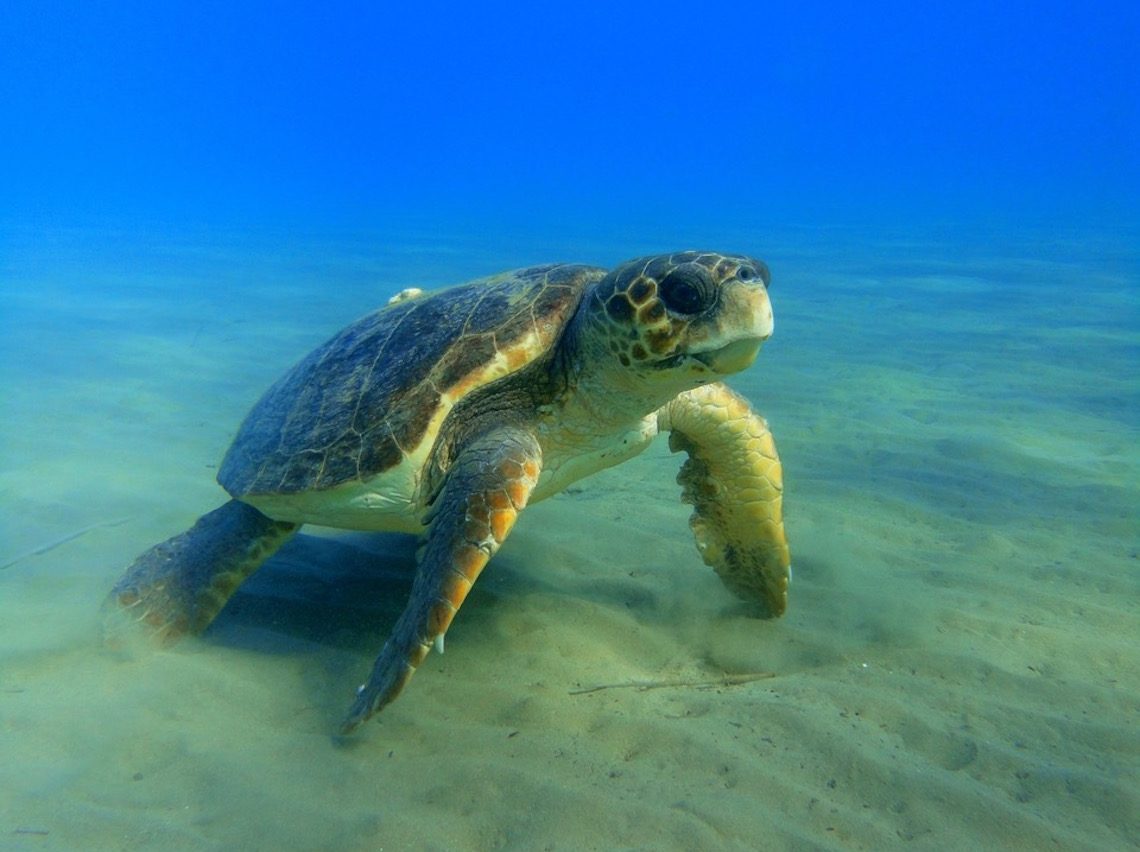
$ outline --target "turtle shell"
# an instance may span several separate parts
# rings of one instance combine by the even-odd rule
[[[346,327],[275,382],[248,414],[221,465],[217,480],[231,495],[288,494],[333,488],[346,482],[371,478],[412,458],[425,458],[418,451],[430,447],[447,412],[466,393],[523,367],[552,347],[587,287],[604,276],[605,270],[579,265],[551,265],[524,269],[394,302]]]

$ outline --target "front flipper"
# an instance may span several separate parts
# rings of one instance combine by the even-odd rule
[[[684,501],[695,506],[690,522],[704,562],[714,568],[727,587],[742,598],[760,604],[764,618],[780,616],[786,610],[790,571],[790,555],[782,517],[782,468],[766,421],[753,412],[745,399],[718,382],[683,393],[662,408],[658,416],[660,430],[671,430],[669,445],[674,452],[685,450],[689,456],[678,476]]]
[[[441,639],[484,566],[503,543],[537,483],[541,465],[541,450],[533,435],[518,428],[500,428],[472,442],[459,453],[426,519],[429,525],[408,604],[396,624],[373,667],[368,682],[361,687],[340,732],[346,734],[395,699],[437,640]]]

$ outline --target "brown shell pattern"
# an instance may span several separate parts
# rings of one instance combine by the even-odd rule
[[[218,482],[235,496],[326,489],[354,479],[367,478],[394,467],[425,439],[435,440],[426,431],[445,393],[455,399],[486,382],[484,369],[493,357],[530,333],[537,334],[536,352],[552,347],[585,288],[605,275],[605,270],[579,265],[557,265],[529,268],[391,304],[351,324],[314,351],[276,382],[247,415],[219,470]],[[516,354],[510,365],[512,371],[522,366]]]

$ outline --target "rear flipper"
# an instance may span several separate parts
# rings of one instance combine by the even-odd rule
[[[361,686],[340,732],[346,734],[395,699],[434,645],[442,650],[443,636],[484,566],[503,543],[537,482],[541,465],[541,449],[533,436],[522,429],[503,427],[472,442],[460,452],[427,518],[429,526],[408,604],[398,620],[373,667],[369,680]]]
[[[690,523],[704,561],[714,569],[727,587],[742,598],[759,604],[762,617],[775,617],[784,614],[791,575],[790,555],[782,517],[782,469],[767,422],[752,411],[746,400],[721,383],[703,386],[680,395],[659,411],[659,429],[671,431],[669,445],[673,451],[685,450],[689,456],[678,476],[684,501],[695,506]]]
[[[241,583],[299,529],[299,524],[274,521],[247,504],[233,500],[198,519],[190,529],[153,547],[138,557],[112,590],[108,602],[111,608],[122,608],[134,621],[141,622],[163,643],[173,642],[186,633],[199,633],[209,625]]]

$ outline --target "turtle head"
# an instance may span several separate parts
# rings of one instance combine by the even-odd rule
[[[596,337],[592,345],[597,357],[609,360],[619,369],[635,376],[639,382],[660,383],[674,388],[673,393],[716,380],[750,366],[773,329],[773,316],[767,291],[771,276],[765,263],[745,256],[700,252],[684,252],[636,259],[618,266],[595,285],[588,302],[590,334]]]

